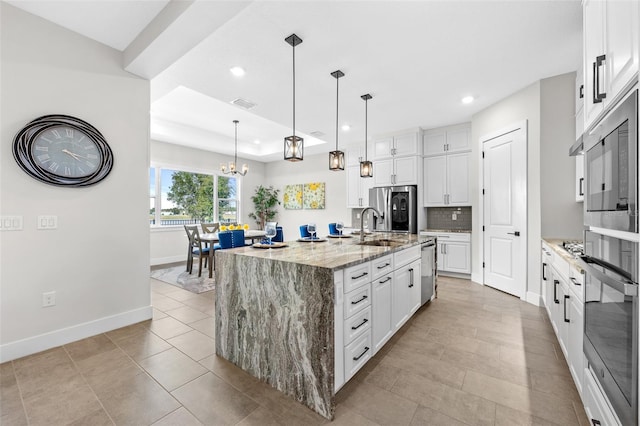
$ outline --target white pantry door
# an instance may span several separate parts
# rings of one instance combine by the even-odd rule
[[[483,236],[484,258],[484,283],[497,289],[525,299],[527,266],[526,257],[526,243],[527,217],[526,219],[527,195],[526,121],[496,135],[488,136],[482,139],[483,147],[483,212],[484,232]]]

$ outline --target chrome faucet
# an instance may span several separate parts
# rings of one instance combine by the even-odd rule
[[[375,207],[369,206],[363,209],[360,214],[360,242],[364,242],[364,215],[367,210],[373,210],[380,218],[382,215]],[[374,220],[378,220],[376,219],[374,218]]]

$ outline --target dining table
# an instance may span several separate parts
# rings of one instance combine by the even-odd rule
[[[203,233],[199,235],[200,241],[206,243],[210,246],[209,255],[209,278],[212,278],[214,261],[214,254],[213,245],[219,241],[218,232],[213,233]],[[255,243],[255,239],[261,239],[265,237],[266,233],[264,230],[253,230],[249,229],[244,231],[245,236],[245,240],[251,240],[251,244]]]

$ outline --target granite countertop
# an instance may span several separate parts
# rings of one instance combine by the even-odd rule
[[[284,262],[288,262],[332,269],[340,269],[360,263],[420,244],[425,238],[414,234],[401,234],[376,232],[371,234],[367,234],[365,240],[387,239],[397,241],[401,245],[393,246],[379,246],[357,245],[360,241],[359,235],[348,238],[330,238],[322,237],[327,241],[315,242],[286,241],[287,247],[281,248],[259,249],[249,246],[229,250],[225,250],[240,256],[246,256],[260,258],[266,258]]]
[[[582,268],[576,257],[563,248],[563,241],[567,240],[552,238],[541,238],[555,253],[561,257],[566,261],[573,267],[582,272]]]
[[[442,233],[470,233],[473,231],[469,230],[461,230],[443,229],[423,229],[425,230],[421,230],[421,232],[425,232]]]

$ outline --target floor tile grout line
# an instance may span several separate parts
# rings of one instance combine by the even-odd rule
[[[81,377],[83,381],[90,390],[93,395],[113,425],[116,425],[116,422],[114,420],[93,388],[89,383],[77,364],[74,358],[72,357],[67,348],[66,345],[62,345],[62,347],[72,363],[76,371]],[[115,343],[106,333],[102,333],[105,337],[115,344]]]

